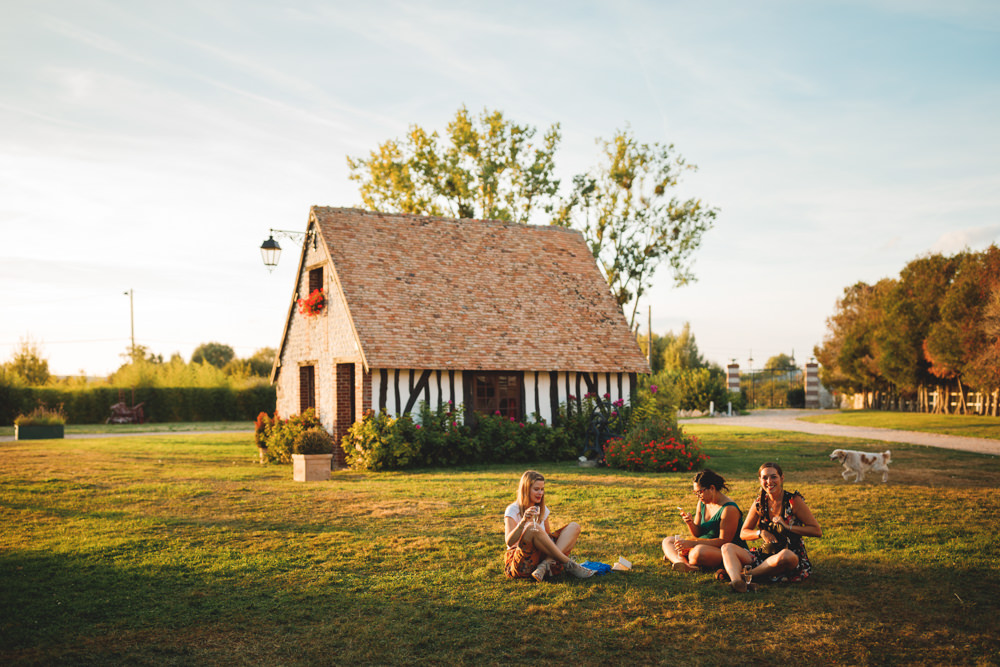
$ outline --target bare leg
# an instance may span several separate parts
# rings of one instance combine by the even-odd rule
[[[706,568],[717,568],[722,562],[722,553],[720,548],[708,545],[699,545],[690,550],[688,557],[688,562],[692,565],[699,569]]]
[[[752,562],[752,556],[749,551],[732,543],[727,543],[721,547],[722,564],[732,583],[733,588],[738,592],[747,592],[746,584],[742,578],[742,568]]]
[[[773,575],[792,570],[798,566],[799,560],[797,555],[789,549],[785,549],[778,553],[769,557],[750,571],[754,575]]]
[[[536,548],[548,557],[563,564],[567,563],[570,559],[559,547],[543,529],[535,528],[534,526],[530,526],[525,529],[523,538],[530,542]],[[575,542],[575,537],[572,541]]]
[[[674,571],[685,572],[693,572],[698,571],[698,568],[690,564],[687,558],[678,551],[675,544],[676,536],[669,536],[663,539],[661,546],[666,559],[671,563],[671,567]]]
[[[577,522],[571,522],[562,529],[561,533],[555,544],[561,552],[569,556],[579,537],[581,532],[581,528]]]

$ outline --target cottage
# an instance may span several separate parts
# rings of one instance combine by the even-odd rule
[[[343,208],[312,207],[293,296],[271,379],[277,386],[277,412],[285,417],[313,407],[337,442],[368,409],[399,415],[417,409],[422,401],[433,407],[449,402],[463,406],[471,419],[475,412],[500,413],[520,420],[537,416],[551,423],[560,403],[580,399],[585,393],[609,394],[612,401],[634,396],[638,373],[648,373],[648,366],[581,233],[560,227],[379,213]],[[299,303],[320,289],[322,300]]]

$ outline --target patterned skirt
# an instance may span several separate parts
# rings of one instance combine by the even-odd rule
[[[517,546],[507,549],[504,555],[504,573],[507,578],[513,579],[522,578],[533,579],[532,574],[546,555],[529,542],[525,542],[523,535]],[[563,570],[563,564],[556,562],[550,566],[550,575],[556,575],[561,574]],[[561,528],[549,535],[553,542],[557,541],[563,529]]]

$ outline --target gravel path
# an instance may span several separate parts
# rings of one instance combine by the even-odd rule
[[[967,451],[1000,456],[1000,440],[936,434],[880,428],[859,427],[814,423],[800,420],[799,417],[828,414],[834,414],[836,411],[812,410],[756,410],[749,415],[728,417],[724,416],[708,417],[678,420],[682,423],[724,425],[800,432],[819,435],[839,436],[888,442],[896,442]]]

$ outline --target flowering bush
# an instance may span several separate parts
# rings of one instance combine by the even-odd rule
[[[316,289],[306,298],[301,298],[297,300],[300,313],[308,317],[314,317],[319,315],[325,306],[325,295],[322,289]]]
[[[605,445],[605,460],[609,466],[632,471],[645,472],[686,472],[700,468],[709,457],[701,452],[696,438],[686,436],[673,420],[660,416],[649,418],[634,424],[623,438],[612,439]]]

